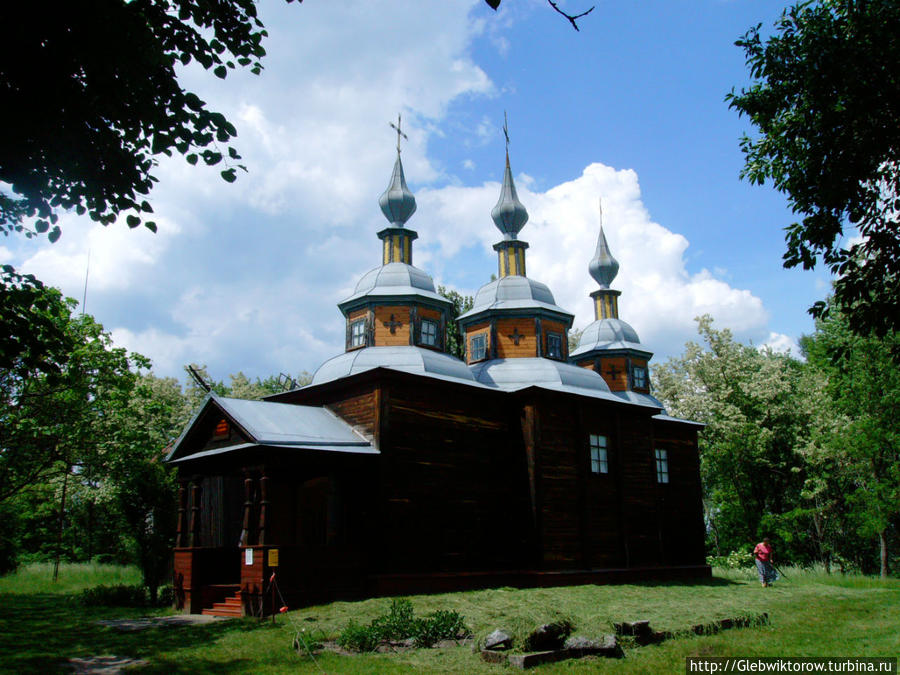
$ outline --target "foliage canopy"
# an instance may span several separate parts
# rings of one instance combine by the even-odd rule
[[[146,198],[156,180],[151,173],[159,155],[182,154],[191,165],[202,159],[208,166],[240,158],[233,146],[223,146],[237,135],[234,126],[193,93],[181,89],[175,68],[195,61],[221,79],[239,65],[259,74],[265,33],[252,0],[234,0],[212,3],[199,0],[104,0],[88,3],[61,3],[50,11],[39,3],[16,3],[4,8],[4,24],[11,28],[0,45],[0,83],[6,120],[0,131],[0,180],[11,185],[13,195],[0,195],[0,230],[49,234],[51,241],[59,237],[58,209],[72,209],[106,225],[128,211],[127,225],[137,227],[152,209]],[[226,181],[235,181],[236,166],[229,165],[220,173]],[[27,230],[22,220],[36,217],[35,231]],[[146,226],[155,230],[153,221],[145,221]]]
[[[900,74],[900,4],[892,0],[822,0],[818,2],[802,2],[786,10],[776,24],[776,33],[764,40],[758,24],[735,43],[743,49],[753,82],[752,87],[727,95],[730,107],[747,116],[759,131],[757,137],[744,136],[741,145],[746,161],[741,175],[757,185],[771,179],[776,188],[787,195],[790,206],[803,220],[786,227],[787,250],[783,257],[785,267],[815,268],[819,257],[837,278],[833,297],[860,336],[874,331],[880,336],[896,329],[900,320],[896,307],[900,306]],[[817,317],[829,311],[826,302],[818,302],[809,310]],[[862,241],[847,237],[850,226],[857,228]]]

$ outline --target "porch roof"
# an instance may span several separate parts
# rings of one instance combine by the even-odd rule
[[[168,462],[178,462],[260,446],[369,454],[378,454],[378,451],[366,437],[325,407],[297,405],[267,401],[255,401],[220,397],[210,391],[200,409],[179,439],[175,443],[167,458]],[[201,449],[192,453],[191,432],[213,407],[236,427],[244,438],[239,442],[222,447]]]

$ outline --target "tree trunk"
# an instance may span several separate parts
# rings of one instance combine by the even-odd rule
[[[53,578],[54,583],[58,580],[58,573],[62,548],[63,540],[65,510],[67,486],[67,480],[70,470],[69,465],[66,465],[62,490],[59,515],[58,534],[55,560]]]
[[[882,579],[886,579],[888,575],[888,560],[887,543],[884,529],[879,533],[880,553],[880,575]]]

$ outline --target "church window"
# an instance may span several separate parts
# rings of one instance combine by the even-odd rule
[[[604,474],[609,473],[608,452],[608,440],[606,436],[592,434],[589,436],[591,467],[591,472],[595,474]]]
[[[563,359],[562,348],[562,335],[558,333],[548,333],[547,340],[547,357],[558,359]]]
[[[647,375],[647,369],[643,366],[634,366],[632,369],[633,388],[638,389],[644,389],[648,388]]]
[[[436,321],[427,320],[423,320],[421,326],[421,344],[432,346],[437,346],[437,337],[438,327]]]
[[[485,359],[486,355],[486,336],[482,333],[481,335],[472,336],[470,343],[470,361],[477,361]]]
[[[351,322],[350,341],[350,347],[357,347],[365,345],[365,319]]]
[[[655,449],[656,472],[657,482],[661,484],[665,484],[669,483],[669,474],[667,450],[661,449]]]

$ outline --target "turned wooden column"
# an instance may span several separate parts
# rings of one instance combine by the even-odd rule
[[[240,538],[240,546],[248,546],[250,543],[250,531],[251,521],[253,480],[245,471],[244,486],[244,497],[242,527]]]
[[[266,545],[266,534],[268,510],[269,505],[268,494],[268,477],[264,470],[259,480],[260,492],[260,505],[258,525],[258,545]]]
[[[178,505],[175,547],[178,548],[184,547],[185,543],[185,534],[187,529],[186,524],[186,512],[187,506],[186,502],[187,496],[186,481],[179,481],[178,496]]]
[[[190,528],[190,540],[189,544],[192,548],[200,546],[200,506],[201,488],[198,481],[195,480],[192,484],[191,489],[191,505]]]

